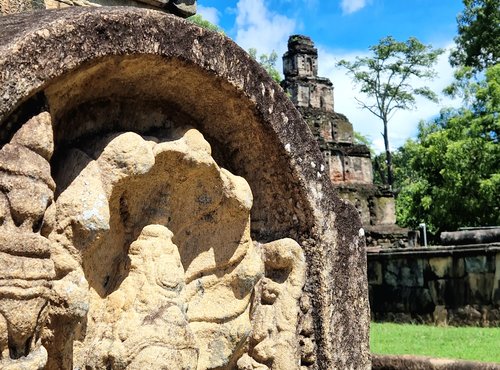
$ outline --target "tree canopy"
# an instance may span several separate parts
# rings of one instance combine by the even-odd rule
[[[488,67],[499,63],[500,59],[500,0],[463,0],[465,8],[457,17],[458,29],[458,36],[455,37],[456,49],[451,52],[450,59],[450,63],[454,66],[466,66],[471,67],[476,71],[480,71]]]
[[[281,75],[277,69],[276,64],[278,56],[274,49],[269,55],[265,54],[261,54],[258,58],[258,60],[261,65],[267,72],[271,77],[272,79],[278,83],[282,80]],[[253,59],[257,60],[257,49],[251,47],[248,51],[250,55]]]
[[[192,22],[203,28],[214,31],[224,34],[224,31],[218,26],[205,19],[199,14],[196,14],[186,19]]]
[[[437,95],[427,87],[414,87],[415,79],[430,79],[436,76],[433,67],[443,50],[439,49],[434,49],[429,45],[425,45],[415,38],[410,38],[402,43],[390,36],[383,39],[376,45],[370,47],[371,57],[359,57],[353,62],[342,60],[337,64],[346,68],[351,76],[354,82],[360,86],[360,91],[367,95],[367,100],[356,99],[362,108],[366,109],[382,121],[387,167],[387,184],[392,186],[393,182],[392,158],[389,144],[388,123],[397,110],[405,110],[414,108],[417,95],[437,102]]]
[[[278,57],[277,53],[273,50],[269,55],[265,54],[261,54],[257,59],[257,49],[253,48],[249,48],[248,52],[253,59],[258,60],[261,65],[271,77],[274,80],[278,83],[282,80],[281,75],[277,69],[276,64]],[[205,19],[201,15],[197,14],[186,19],[192,22],[203,28],[214,31],[224,34],[224,31],[218,26]]]
[[[500,224],[500,147],[499,143],[500,127],[500,64],[486,69],[486,79],[479,83],[470,107],[457,110],[444,110],[438,118],[432,121],[420,124],[417,140],[410,140],[400,149],[405,156],[407,162],[400,164],[407,169],[401,192],[397,200],[397,212],[398,222],[404,226],[416,227],[420,222],[426,222],[432,232],[457,229],[458,227],[496,225]]]

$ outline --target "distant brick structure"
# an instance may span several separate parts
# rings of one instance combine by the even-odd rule
[[[361,217],[367,236],[367,244],[389,246],[406,239],[407,230],[396,227],[394,195],[390,190],[373,184],[373,173],[369,149],[366,145],[355,144],[353,127],[346,116],[335,111],[334,106],[333,83],[327,78],[318,76],[318,53],[312,40],[308,37],[300,35],[291,35],[288,41],[288,50],[283,57],[283,68],[285,79],[281,84],[309,126],[318,141],[328,167],[326,171],[342,198],[349,200],[355,205]]]

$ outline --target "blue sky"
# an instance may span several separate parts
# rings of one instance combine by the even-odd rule
[[[382,150],[381,123],[368,112],[359,109],[353,97],[362,98],[344,71],[334,65],[341,59],[350,59],[368,54],[368,46],[375,44],[383,37],[390,35],[399,40],[405,40],[412,35],[421,41],[436,47],[449,48],[453,45],[453,38],[456,34],[456,16],[463,8],[462,2],[458,0],[334,0],[327,1],[313,0],[198,0],[198,13],[219,26],[244,49],[255,48],[261,53],[269,53],[274,49],[280,56],[285,52],[288,36],[294,34],[303,34],[312,38],[319,51],[319,74],[332,80],[334,87],[335,110],[348,116],[356,130],[370,137],[376,150]],[[442,106],[455,106],[459,103],[443,96],[440,103],[436,104],[418,99],[416,110],[399,112],[394,116],[389,124],[391,147],[396,148],[404,143],[406,139],[415,135],[418,122],[422,119],[428,119],[437,114]],[[439,77],[432,82],[421,82],[439,92],[452,80],[452,70],[447,61],[447,52],[440,59],[436,67]]]

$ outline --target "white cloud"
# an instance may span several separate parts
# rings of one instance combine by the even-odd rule
[[[355,97],[362,100],[367,99],[358,90],[346,73],[346,70],[334,65],[341,59],[353,60],[357,56],[367,56],[366,52],[330,52],[319,46],[319,75],[330,78],[334,85],[334,91],[335,111],[347,115],[355,130],[371,138],[375,151],[380,152],[384,150],[384,145],[381,133],[383,129],[381,121],[367,110],[360,109]],[[418,122],[423,119],[427,120],[437,115],[442,107],[449,106],[460,106],[460,101],[450,99],[441,93],[444,87],[450,84],[453,79],[453,70],[448,61],[448,54],[444,53],[439,59],[435,67],[438,77],[432,81],[414,81],[414,86],[425,85],[440,95],[440,102],[437,104],[420,97],[416,98],[416,110],[399,111],[394,115],[389,123],[389,137],[391,149],[395,149],[404,144],[405,140],[416,135]]]
[[[206,7],[198,4],[197,9],[197,14],[200,14],[203,18],[216,25],[218,25],[219,21],[219,12],[216,8],[212,7]]]
[[[340,5],[344,14],[351,14],[360,10],[366,6],[368,2],[368,0],[342,0]]]
[[[266,53],[268,54],[274,50],[281,56],[286,50],[288,36],[292,34],[296,26],[296,21],[283,15],[272,12],[267,8],[263,0],[239,0],[237,4],[236,31],[235,41],[246,50],[250,48],[256,48],[259,54]]]

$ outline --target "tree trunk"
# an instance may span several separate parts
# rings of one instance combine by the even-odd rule
[[[389,185],[390,189],[392,189],[393,181],[392,159],[392,157],[389,145],[388,132],[388,123],[387,118],[384,117],[383,122],[384,127],[384,131],[383,135],[386,154],[387,172],[387,185]]]

